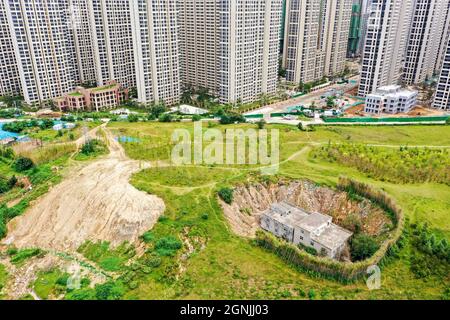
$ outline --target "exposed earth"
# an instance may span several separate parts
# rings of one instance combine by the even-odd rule
[[[120,145],[103,125],[110,151],[108,155],[81,168],[78,172],[74,172],[61,183],[53,188],[44,196],[37,200],[35,204],[23,215],[12,220],[8,226],[8,237],[1,242],[7,245],[12,244],[19,248],[37,247],[47,249],[66,251],[74,251],[87,240],[96,241],[109,241],[113,247],[127,241],[134,244],[144,232],[151,229],[165,209],[164,202],[157,197],[138,190],[129,184],[129,180],[132,174],[139,171],[149,164],[129,159]]]

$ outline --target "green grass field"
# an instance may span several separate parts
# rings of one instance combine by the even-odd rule
[[[254,245],[252,241],[233,235],[215,197],[220,186],[246,181],[249,175],[259,172],[254,166],[220,166],[206,167],[196,166],[147,169],[134,175],[131,182],[137,188],[159,196],[164,200],[167,208],[164,216],[151,231],[147,245],[150,250],[162,239],[171,235],[185,242],[190,241],[194,248],[187,259],[182,259],[180,253],[170,256],[163,256],[161,265],[149,272],[134,274],[134,284],[125,294],[124,298],[155,299],[330,299],[441,299],[450,284],[450,275],[434,274],[419,280],[411,270],[411,244],[401,250],[398,257],[382,268],[382,286],[380,290],[369,291],[363,280],[349,285],[319,278],[300,272],[274,255]],[[388,192],[404,210],[409,223],[428,223],[433,231],[450,240],[450,186],[443,184],[432,183],[416,184],[397,184],[371,179],[354,168],[312,158],[309,152],[314,148],[330,143],[358,143],[374,145],[380,148],[396,148],[402,146],[423,146],[450,147],[450,126],[346,127],[322,127],[312,132],[302,132],[292,127],[278,125],[266,127],[279,129],[281,137],[280,176],[296,179],[309,179],[315,182],[335,186],[340,175],[345,175],[370,184]],[[132,158],[142,160],[168,160],[172,145],[170,137],[174,129],[182,127],[192,131],[193,124],[129,123],[112,123],[108,126],[117,135],[138,138],[139,142],[123,143],[127,154]],[[240,128],[255,128],[255,125],[239,125]],[[235,127],[217,126],[222,130]]]

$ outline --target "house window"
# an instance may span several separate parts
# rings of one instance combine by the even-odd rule
[[[313,243],[311,240],[310,245],[314,247],[314,241]]]
[[[304,240],[305,239],[301,236],[300,235],[300,240]]]

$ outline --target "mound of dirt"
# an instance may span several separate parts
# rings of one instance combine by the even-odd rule
[[[232,229],[236,234],[247,237],[253,237],[259,228],[260,215],[274,203],[286,201],[295,205],[309,212],[317,212],[333,216],[333,222],[354,232],[356,225],[366,234],[376,236],[391,229],[393,223],[380,208],[375,206],[369,200],[355,201],[350,199],[347,193],[319,186],[309,181],[279,181],[281,182],[267,184],[257,183],[237,186],[234,191],[234,202],[230,205],[220,200],[224,213]]]
[[[158,197],[139,191],[129,184],[130,175],[142,169],[141,162],[128,159],[119,143],[106,130],[108,139],[110,151],[109,155],[87,165],[50,190],[47,194],[34,203],[30,209],[21,216],[12,220],[8,226],[8,236],[2,244],[12,244],[18,248],[31,247],[37,247],[51,250],[74,251],[87,240],[94,241],[109,241],[113,247],[127,241],[134,244],[140,235],[152,228],[158,218],[165,210],[164,202]]]

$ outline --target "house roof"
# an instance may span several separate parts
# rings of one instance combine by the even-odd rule
[[[264,214],[269,216],[283,224],[293,227],[297,226],[301,221],[303,219],[308,216],[308,213],[304,211],[285,202],[281,202],[279,203],[274,203]]]
[[[312,239],[323,246],[329,249],[333,250],[339,247],[343,243],[344,243],[352,236],[351,232],[332,223],[329,227],[325,228],[323,232],[318,236],[313,235]]]
[[[312,213],[301,220],[300,224],[297,226],[307,231],[312,232],[316,230],[325,224],[331,223],[332,219],[332,217],[318,213]]]
[[[339,247],[344,243],[352,236],[351,232],[339,226],[332,223],[332,217],[330,216],[319,213],[309,213],[297,207],[293,206],[286,202],[273,203],[271,207],[262,214],[268,216],[277,221],[292,228],[298,227],[311,233],[311,239],[326,248],[333,250]],[[318,235],[313,232],[323,225],[327,225]]]

